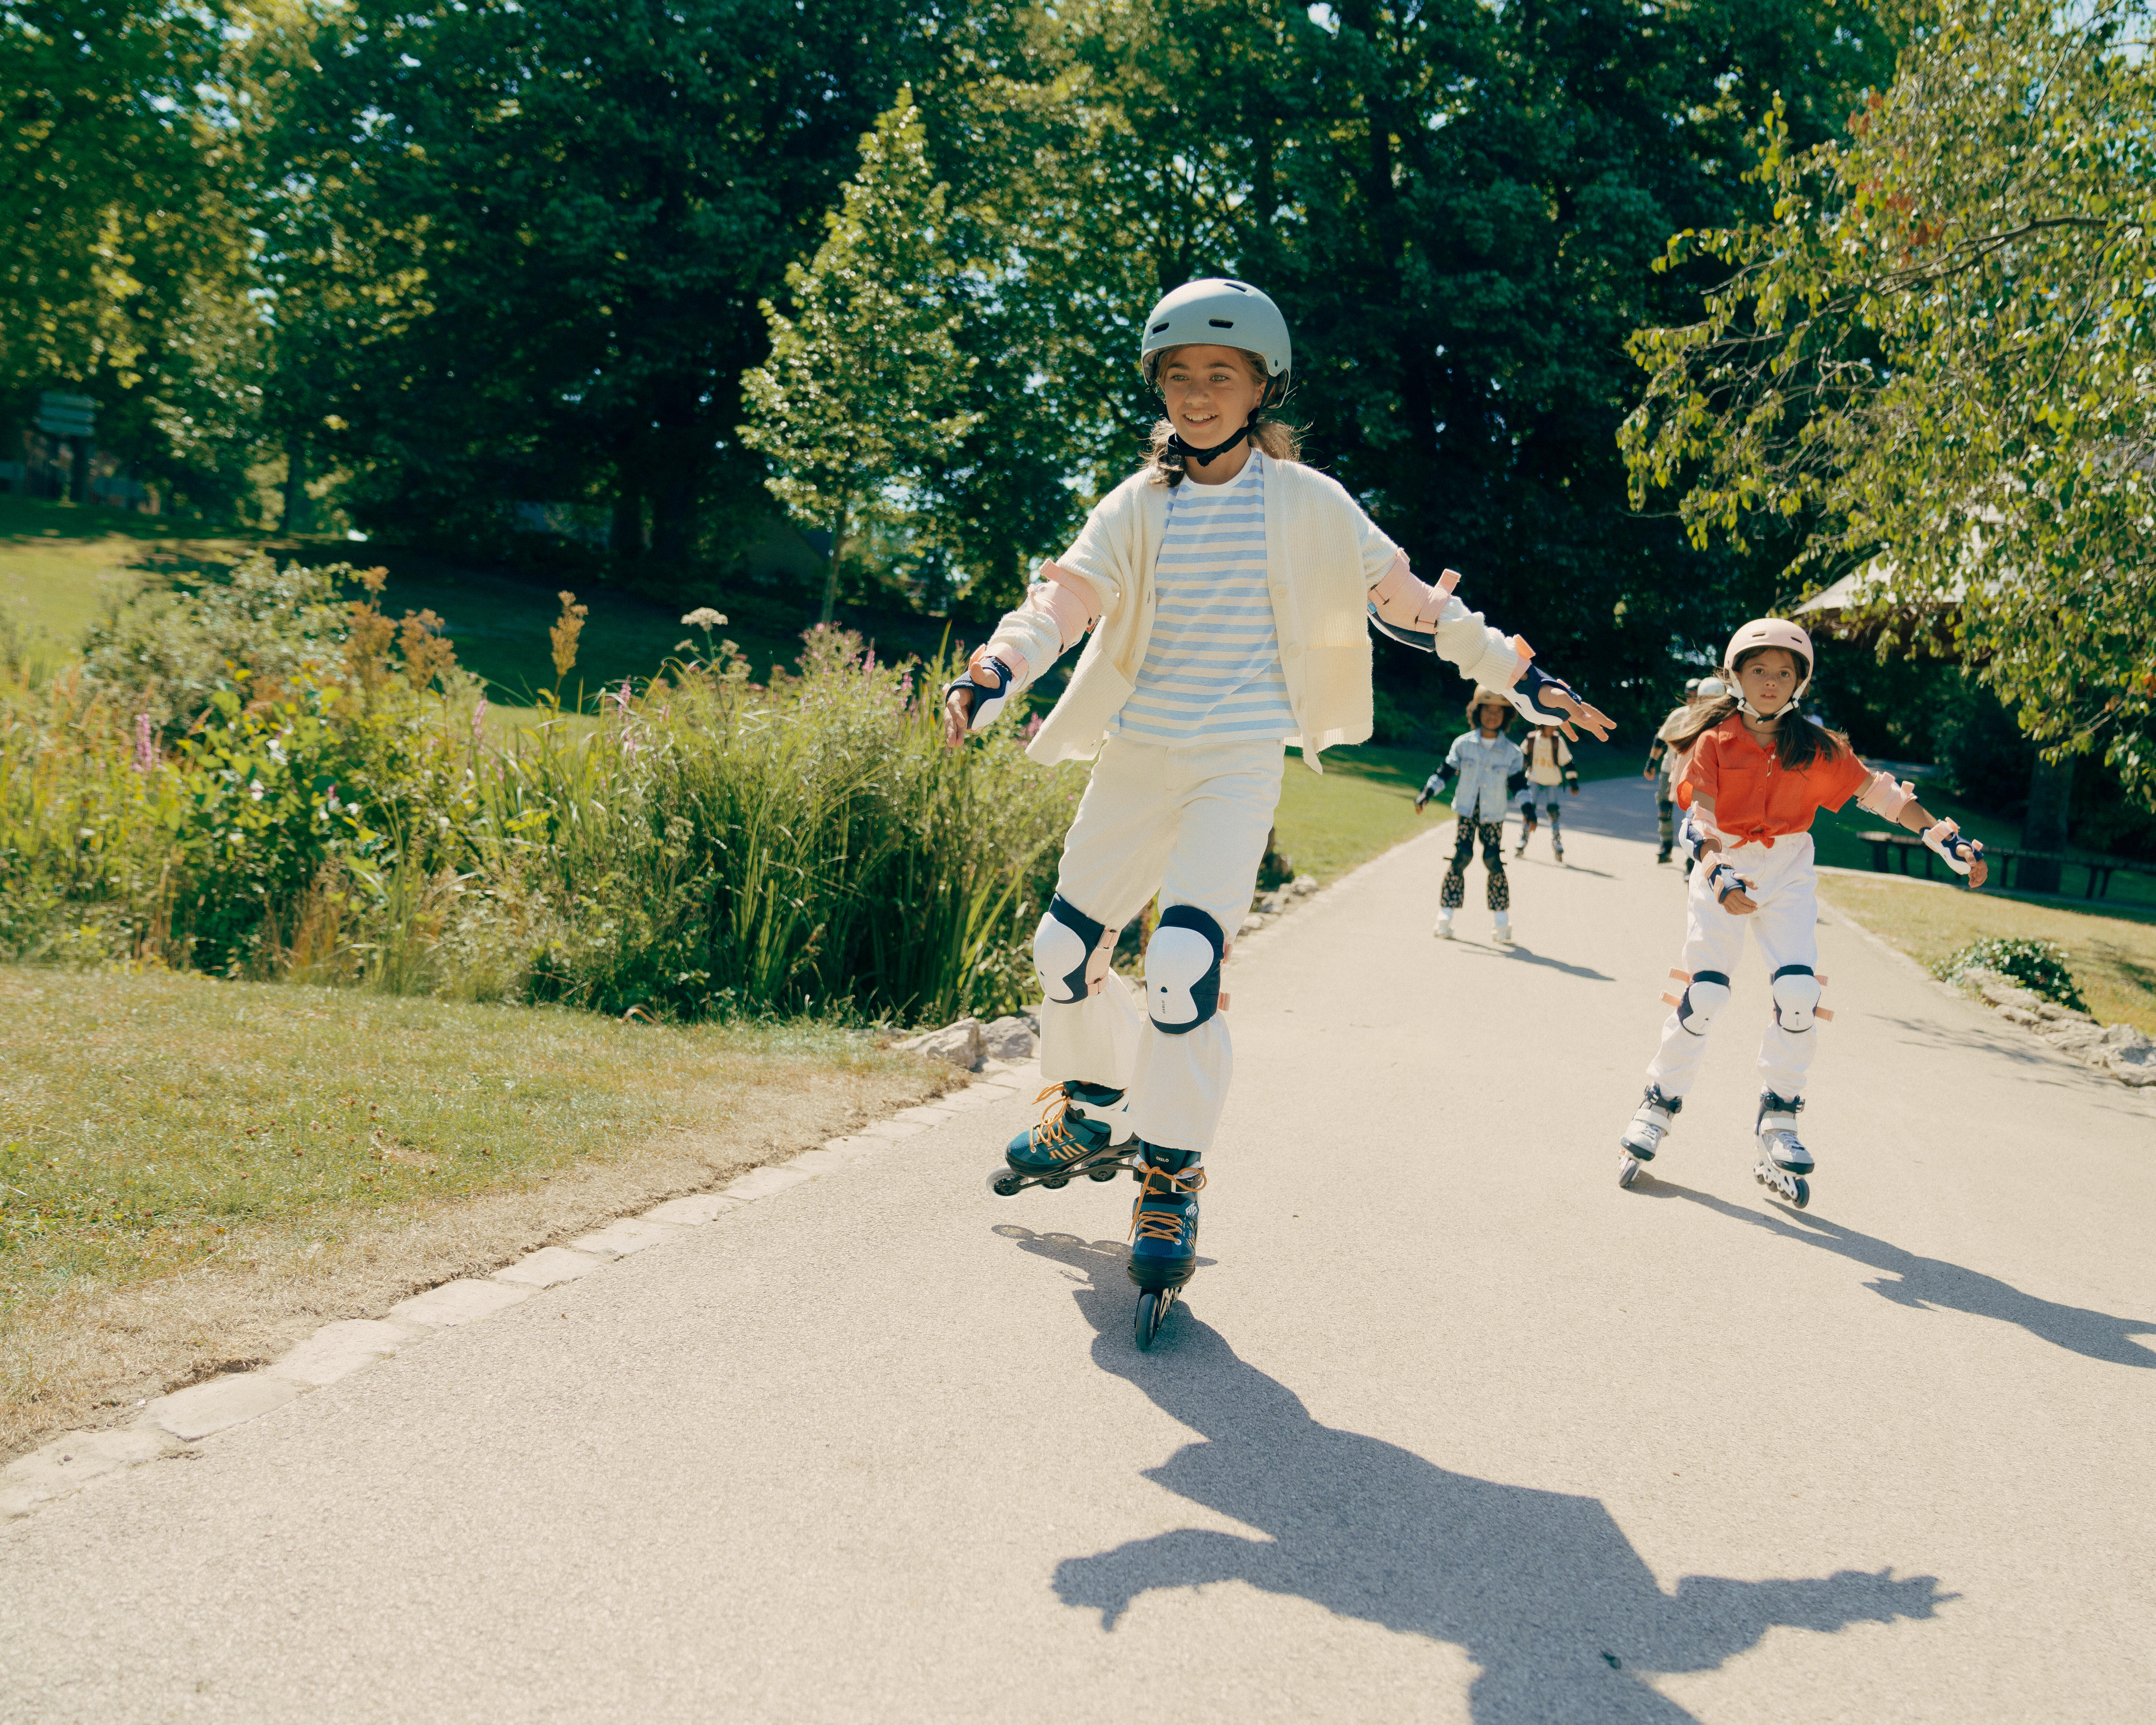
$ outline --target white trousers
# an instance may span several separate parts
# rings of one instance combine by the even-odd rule
[[[1707,885],[1711,864],[1703,860],[1692,871],[1687,904],[1687,934],[1678,968],[1697,977],[1702,970],[1733,977],[1749,924],[1770,973],[1790,964],[1816,968],[1816,879],[1814,842],[1810,834],[1779,836],[1771,848],[1755,843],[1726,848],[1721,856],[1754,885],[1747,892],[1759,907],[1750,916],[1732,915],[1717,903]],[[1757,1058],[1761,1086],[1791,1101],[1803,1096],[1805,1076],[1821,1034],[1817,1025],[1798,1033],[1782,1029],[1770,1005]],[[1708,1034],[1672,1012],[1663,1025],[1661,1045],[1645,1074],[1666,1096],[1681,1098],[1692,1087],[1704,1057]]]
[[[1128,924],[1158,893],[1163,909],[1187,905],[1208,914],[1230,942],[1250,908],[1280,793],[1284,757],[1281,742],[1240,742],[1170,748],[1111,737],[1097,759],[1061,855],[1057,890],[1070,904],[1111,930]],[[1075,1003],[1046,1002],[1042,1009],[1040,1056],[1045,1080],[1096,1082],[1130,1091],[1132,1130],[1149,1143],[1191,1152],[1210,1147],[1233,1071],[1232,1040],[1222,1012],[1186,1032],[1169,1034],[1155,1026],[1112,973],[1099,993]]]

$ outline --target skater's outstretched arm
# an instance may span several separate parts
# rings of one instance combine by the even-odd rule
[[[1950,819],[1934,819],[1915,797],[1912,783],[1896,781],[1891,773],[1877,771],[1856,799],[1858,805],[1918,834],[1927,846],[1940,855],[1955,872],[1966,875],[1971,889],[1982,888],[1989,875],[1982,844],[1962,836],[1958,824]]]
[[[1513,706],[1535,724],[1558,724],[1568,737],[1576,737],[1574,723],[1605,739],[1614,722],[1582,700],[1569,685],[1534,666],[1532,649],[1519,635],[1508,636],[1486,624],[1481,613],[1471,611],[1453,591],[1461,577],[1448,568],[1433,586],[1414,577],[1405,553],[1394,549],[1392,557],[1369,574],[1369,613],[1382,633],[1410,644],[1421,645],[1419,636],[1429,635],[1429,649],[1445,658],[1478,685],[1506,691]],[[1368,528],[1365,568],[1391,544],[1373,526]]]
[[[1114,583],[1052,562],[1043,564],[1023,603],[1004,617],[988,639],[969,656],[966,674],[945,689],[945,741],[954,747],[971,731],[986,728],[1010,700],[1036,680],[1099,621],[1115,596]]]

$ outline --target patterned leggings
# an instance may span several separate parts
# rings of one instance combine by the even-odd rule
[[[1456,844],[1450,868],[1443,878],[1440,893],[1440,906],[1455,910],[1464,905],[1466,888],[1465,874],[1479,837],[1487,880],[1487,906],[1493,911],[1509,911],[1509,885],[1504,866],[1502,849],[1504,831],[1502,822],[1483,822],[1462,817],[1456,819]]]

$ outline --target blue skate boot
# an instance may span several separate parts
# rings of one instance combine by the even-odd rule
[[[1206,1184],[1199,1153],[1179,1151],[1138,1141],[1141,1162],[1137,1173],[1144,1189],[1134,1206],[1127,1274],[1142,1291],[1135,1319],[1134,1339],[1140,1350],[1149,1348],[1178,1295],[1195,1271],[1199,1206],[1195,1194]]]
[[[1046,1104],[1040,1123],[1014,1137],[1006,1147],[1007,1168],[996,1170],[989,1178],[990,1189],[998,1196],[1012,1196],[1034,1184],[1059,1189],[1080,1174],[1104,1182],[1134,1164],[1135,1141],[1129,1136],[1124,1091],[1079,1081],[1064,1081],[1047,1086],[1035,1101]]]
[[[1770,1091],[1762,1093],[1755,1128],[1762,1155],[1753,1171],[1756,1181],[1801,1210],[1808,1205],[1810,1193],[1808,1178],[1816,1167],[1815,1159],[1796,1135],[1797,1117],[1804,1107],[1803,1097],[1784,1098]]]

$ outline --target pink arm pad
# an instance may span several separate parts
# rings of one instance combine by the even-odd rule
[[[1058,627],[1061,648],[1065,650],[1076,643],[1100,618],[1102,613],[1090,586],[1076,575],[1050,562],[1043,563],[1028,603],[1053,618]]]
[[[1370,599],[1382,619],[1398,627],[1430,630],[1440,620],[1444,606],[1460,578],[1457,571],[1445,570],[1435,587],[1428,585],[1412,575],[1405,552],[1401,552],[1383,578],[1370,590]]]
[[[1858,805],[1891,821],[1898,822],[1902,813],[1916,800],[1912,786],[1897,781],[1892,774],[1882,771],[1875,773],[1870,783],[1860,792],[1856,799]]]

